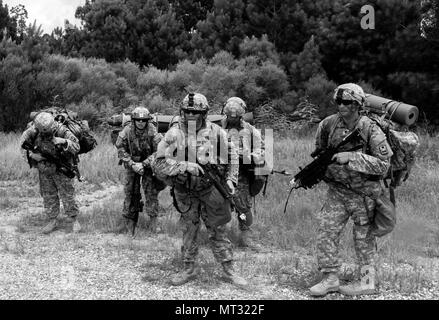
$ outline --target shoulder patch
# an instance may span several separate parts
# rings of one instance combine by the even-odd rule
[[[379,150],[380,154],[385,156],[389,154],[389,151],[387,147],[387,144],[383,144],[379,146]]]

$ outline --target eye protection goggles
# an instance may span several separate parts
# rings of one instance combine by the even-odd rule
[[[337,98],[335,101],[337,105],[346,105],[344,106],[350,105],[356,103],[356,101],[352,100],[344,100],[340,98]]]

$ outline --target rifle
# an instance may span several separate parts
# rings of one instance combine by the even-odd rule
[[[135,215],[133,220],[133,224],[131,232],[133,237],[135,236],[135,231],[138,223],[139,217],[139,213],[144,211],[143,210],[144,204],[141,200],[142,196],[141,197],[140,183],[141,177],[138,173],[134,173],[134,179],[131,192],[131,201],[129,211],[133,210]],[[138,190],[139,192],[136,191]]]
[[[214,184],[214,185],[223,197],[224,199],[229,200],[233,207],[235,207],[235,204],[233,196],[227,189],[223,184],[218,174],[216,169],[214,168],[212,164],[208,163],[204,165],[199,164],[202,168],[207,176]]]
[[[318,150],[312,154],[315,159],[308,165],[303,169],[299,167],[300,171],[293,179],[294,183],[291,189],[285,205],[284,213],[286,213],[287,208],[289,200],[293,190],[301,188],[305,189],[309,189],[313,187],[323,180],[328,166],[333,162],[332,157],[338,153],[340,148],[345,145],[351,142],[358,140],[363,140],[360,130],[357,128],[343,139],[339,144],[334,147],[329,147],[323,150]],[[363,146],[358,146],[352,149],[346,151],[348,152],[354,151]]]
[[[281,170],[272,170],[270,174],[272,175],[277,174],[283,175],[286,176],[291,176],[292,174],[288,172],[288,171],[284,169],[285,170],[279,171]],[[264,187],[263,191],[263,195],[265,198],[267,189],[269,176],[267,175],[265,179]]]
[[[72,179],[77,176],[79,182],[83,181],[77,165],[72,165],[53,156],[49,153],[45,152],[38,147],[34,147],[30,144],[24,143],[23,148],[27,150],[27,156],[30,167],[32,168],[32,162],[30,157],[29,152],[30,151],[41,154],[47,161],[52,163],[56,165],[57,171],[63,174],[69,178]]]

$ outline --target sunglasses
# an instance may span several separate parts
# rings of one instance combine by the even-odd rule
[[[140,119],[142,120],[137,120],[135,119],[136,122],[144,123],[148,122],[148,120]]]
[[[350,105],[352,104],[356,102],[352,100],[345,100],[337,98],[336,101],[337,104],[340,105]]]
[[[198,111],[191,110],[187,110],[189,111],[184,111],[184,113],[190,115],[188,114],[196,115],[201,114],[205,114],[203,113],[205,112],[201,111],[196,110]]]

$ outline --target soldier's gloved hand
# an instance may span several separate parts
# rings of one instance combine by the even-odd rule
[[[56,146],[60,146],[65,147],[67,146],[67,140],[63,138],[55,137],[54,138],[53,136],[52,141]]]
[[[42,154],[37,153],[29,152],[29,157],[38,162],[45,160],[47,159],[45,158],[41,155]]]
[[[137,174],[142,175],[144,174],[144,168],[143,163],[134,163],[132,166],[132,170]]]
[[[201,172],[201,175],[204,175],[204,171],[199,164],[191,162],[187,162],[187,166],[186,171],[187,172],[195,176],[199,176]]]
[[[342,165],[343,164],[347,164],[351,159],[351,152],[340,152],[342,153],[338,153],[333,156],[332,160]]]
[[[144,161],[143,162],[144,167],[149,168],[151,168],[152,164],[154,161],[154,156],[152,155],[149,157]]]
[[[235,195],[236,191],[234,184],[231,180],[227,180],[227,185],[230,191],[231,195]]]

